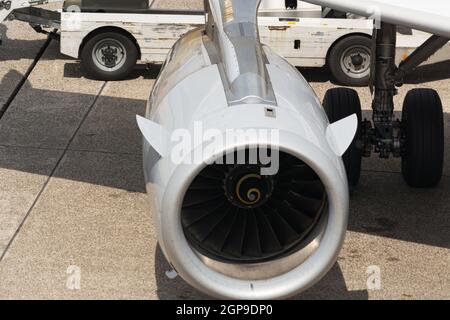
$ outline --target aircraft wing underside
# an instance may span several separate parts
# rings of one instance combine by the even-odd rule
[[[306,0],[304,1],[342,11],[349,12],[364,16],[370,17],[393,24],[406,26],[438,35],[450,38],[450,2],[447,0],[430,0],[426,1],[412,0]]]

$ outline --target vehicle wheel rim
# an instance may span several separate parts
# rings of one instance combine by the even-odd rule
[[[113,72],[118,70],[123,67],[126,61],[127,57],[127,53],[125,48],[122,43],[114,39],[104,39],[96,44],[92,53],[93,61],[96,67],[103,71],[109,72]]]
[[[359,79],[364,78],[370,75],[371,57],[371,53],[369,48],[359,45],[358,45],[347,48],[341,57],[341,68],[344,74],[352,78]]]

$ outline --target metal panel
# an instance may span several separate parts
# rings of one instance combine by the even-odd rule
[[[409,0],[307,0],[307,2],[333,8],[339,10],[353,13],[364,16],[370,16],[393,24],[409,26],[413,28],[450,38],[450,2],[446,0],[413,1]]]

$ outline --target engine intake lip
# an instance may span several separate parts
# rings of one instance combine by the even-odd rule
[[[322,279],[335,263],[344,241],[348,222],[349,197],[348,186],[343,165],[339,158],[331,157],[310,141],[298,135],[288,131],[280,130],[280,143],[279,150],[290,154],[304,161],[318,174],[327,190],[329,208],[326,221],[323,227],[323,234],[316,246],[305,260],[299,260],[290,270],[282,269],[283,260],[276,260],[269,263],[270,269],[280,271],[274,272],[263,279],[251,277],[241,278],[214,268],[207,264],[189,242],[184,233],[181,221],[181,212],[184,195],[195,178],[203,169],[206,163],[210,163],[219,155],[243,146],[237,145],[228,147],[224,150],[204,155],[204,163],[195,163],[179,165],[171,174],[170,178],[163,190],[156,190],[156,192],[163,192],[160,209],[163,213],[156,222],[160,225],[160,245],[168,261],[185,281],[202,292],[217,298],[250,300],[259,299],[278,299],[290,297],[309,288]],[[260,145],[270,145],[271,140],[260,140],[251,142],[250,147],[256,147]],[[206,146],[206,142],[204,146],[199,146],[192,150],[192,155]],[[245,266],[259,266],[254,264]]]
[[[189,242],[202,256],[222,263],[239,264],[258,264],[268,262],[290,256],[300,249],[303,242],[317,226],[318,222],[328,210],[328,202],[325,187],[313,169],[297,158],[287,153],[279,153],[279,171],[276,175],[266,176],[261,174],[262,164],[250,164],[249,157],[243,165],[213,164],[205,167],[193,181],[184,196],[181,218],[184,233]],[[224,159],[229,159],[229,155],[216,160],[221,163],[226,163]]]

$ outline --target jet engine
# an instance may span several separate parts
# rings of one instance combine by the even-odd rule
[[[136,117],[144,138],[144,169],[148,191],[154,200],[153,212],[160,245],[169,263],[182,278],[195,288],[214,297],[230,299],[271,299],[288,297],[305,290],[321,279],[335,263],[346,233],[348,215],[349,193],[345,168],[341,157],[353,140],[358,125],[356,114],[330,125],[320,102],[307,82],[296,69],[260,42],[257,25],[257,12],[260,0],[208,0],[206,4],[206,27],[190,32],[175,44],[154,86],[145,117]]]

